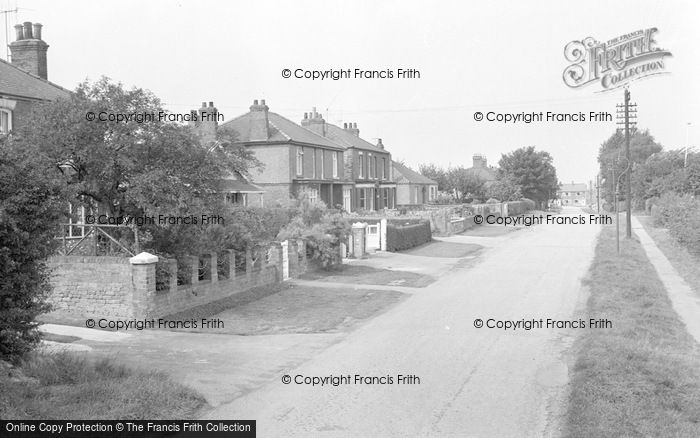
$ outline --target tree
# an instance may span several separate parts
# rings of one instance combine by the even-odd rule
[[[429,164],[421,164],[419,167],[419,173],[426,177],[431,179],[438,183],[438,191],[444,191],[448,189],[448,177],[447,173],[443,168],[436,165],[436,164],[431,163]]]
[[[470,202],[474,199],[485,200],[485,181],[469,169],[458,167],[449,169],[447,175],[447,186],[461,202]]]
[[[70,99],[58,100],[42,106],[30,116],[26,128],[18,134],[18,140],[29,150],[46,157],[51,162],[71,167],[75,177],[69,187],[70,197],[112,217],[202,216],[201,215],[223,210],[223,200],[218,191],[221,180],[232,172],[246,174],[249,168],[258,164],[244,147],[234,145],[235,133],[220,133],[214,143],[202,145],[198,137],[189,127],[176,123],[158,121],[158,115],[164,111],[158,98],[148,91],[138,88],[126,89],[120,84],[103,78],[93,84],[86,82],[80,85]],[[197,252],[203,241],[201,228],[180,223],[161,225],[145,224],[140,230],[144,235],[144,241],[153,251],[173,255]],[[111,115],[131,116],[129,121],[98,120]],[[144,118],[149,114],[155,115],[155,121]],[[88,120],[92,114],[97,120]]]
[[[46,295],[49,291],[49,270],[45,260],[53,251],[57,242],[54,238],[57,224],[66,204],[63,188],[65,184],[55,163],[25,148],[21,144],[6,137],[0,139],[0,234],[0,359],[14,361],[33,348],[40,341],[33,318],[49,309],[45,301]]]
[[[499,179],[507,178],[521,188],[522,195],[536,202],[539,208],[555,196],[558,189],[558,181],[555,168],[553,164],[553,159],[549,153],[544,151],[536,151],[534,146],[528,146],[516,150],[508,154],[503,154],[499,162]]]
[[[486,198],[495,198],[502,202],[513,201],[519,200],[523,197],[521,187],[517,184],[511,178],[506,175],[500,177],[495,181],[488,185],[486,192]]]
[[[609,202],[613,201],[615,183],[611,180],[612,172],[612,166],[614,166],[620,194],[623,200],[626,192],[626,178],[620,177],[627,168],[632,172],[631,178],[635,181],[635,174],[639,166],[643,164],[649,157],[656,153],[661,152],[662,146],[658,144],[648,130],[634,132],[630,139],[630,151],[631,163],[626,163],[625,136],[621,131],[617,131],[608,138],[599,148],[598,161],[600,165],[600,173],[604,179],[601,183],[601,195]],[[633,182],[632,190],[634,203],[639,207],[643,200],[643,187],[639,186],[635,189]]]

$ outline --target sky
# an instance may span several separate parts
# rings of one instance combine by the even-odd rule
[[[86,79],[94,81],[104,75],[124,84],[152,90],[171,112],[186,113],[211,100],[227,120],[246,112],[254,99],[265,99],[270,110],[297,122],[314,106],[331,123],[357,122],[361,137],[375,144],[379,137],[394,157],[415,168],[423,162],[444,166],[471,166],[473,154],[483,154],[494,166],[503,154],[531,145],[552,155],[561,182],[587,182],[596,178],[598,146],[615,131],[615,122],[578,122],[504,123],[476,121],[473,113],[557,112],[564,113],[615,112],[615,105],[623,100],[623,90],[600,93],[600,86],[568,88],[561,77],[569,63],[563,53],[568,42],[589,37],[604,41],[641,29],[657,27],[656,44],[673,54],[664,60],[667,73],[630,83],[631,100],[638,105],[638,128],[648,129],[667,150],[700,145],[700,25],[700,2],[694,1],[471,1],[229,1],[130,1],[108,2],[80,1],[0,0],[1,10],[19,8],[19,12],[8,14],[10,42],[14,39],[14,23],[28,21],[43,23],[43,38],[48,44],[48,79],[70,90]],[[314,80],[282,77],[282,71],[344,69],[379,70],[409,68],[418,69],[421,78]]]

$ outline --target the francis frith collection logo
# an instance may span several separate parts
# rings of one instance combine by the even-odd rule
[[[622,35],[605,42],[600,42],[591,37],[580,40],[572,41],[565,46],[565,57],[571,64],[564,70],[563,79],[566,85],[572,88],[578,88],[599,82],[604,92],[627,85],[629,82],[653,75],[667,73],[663,57],[672,56],[670,51],[658,47],[654,38],[658,28],[651,28]]]

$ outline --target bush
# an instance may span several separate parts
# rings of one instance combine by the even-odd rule
[[[425,220],[417,224],[398,226],[391,223],[387,224],[387,250],[394,252],[409,249],[426,243],[432,240],[430,225],[429,221]]]
[[[700,254],[700,201],[689,195],[680,195],[673,193],[667,193],[662,195],[656,204],[652,206],[651,210],[654,226],[668,228],[671,235],[682,245],[695,254]]]

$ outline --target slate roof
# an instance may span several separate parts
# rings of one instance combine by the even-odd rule
[[[344,147],[299,125],[292,121],[274,112],[268,112],[269,141],[278,142],[293,142],[318,145],[340,150],[344,150]],[[263,141],[250,141],[250,125],[251,111],[238,117],[220,125],[219,129],[232,129],[236,131],[238,135],[237,141],[244,143],[265,142]]]
[[[388,153],[388,151],[374,145],[346,130],[330,123],[326,122],[326,133],[329,138],[340,145],[346,148],[355,148],[377,152]]]
[[[0,96],[26,98],[38,100],[52,100],[60,98],[66,98],[70,96],[71,92],[49,81],[33,75],[17,67],[6,61],[0,59]]]
[[[247,193],[261,193],[265,191],[263,189],[251,183],[244,177],[240,173],[236,172],[221,180],[220,185],[220,191],[232,193],[232,192]]]
[[[418,173],[399,163],[392,161],[392,163],[394,170],[394,180],[398,183],[420,184],[424,184],[437,185],[437,182]]]

